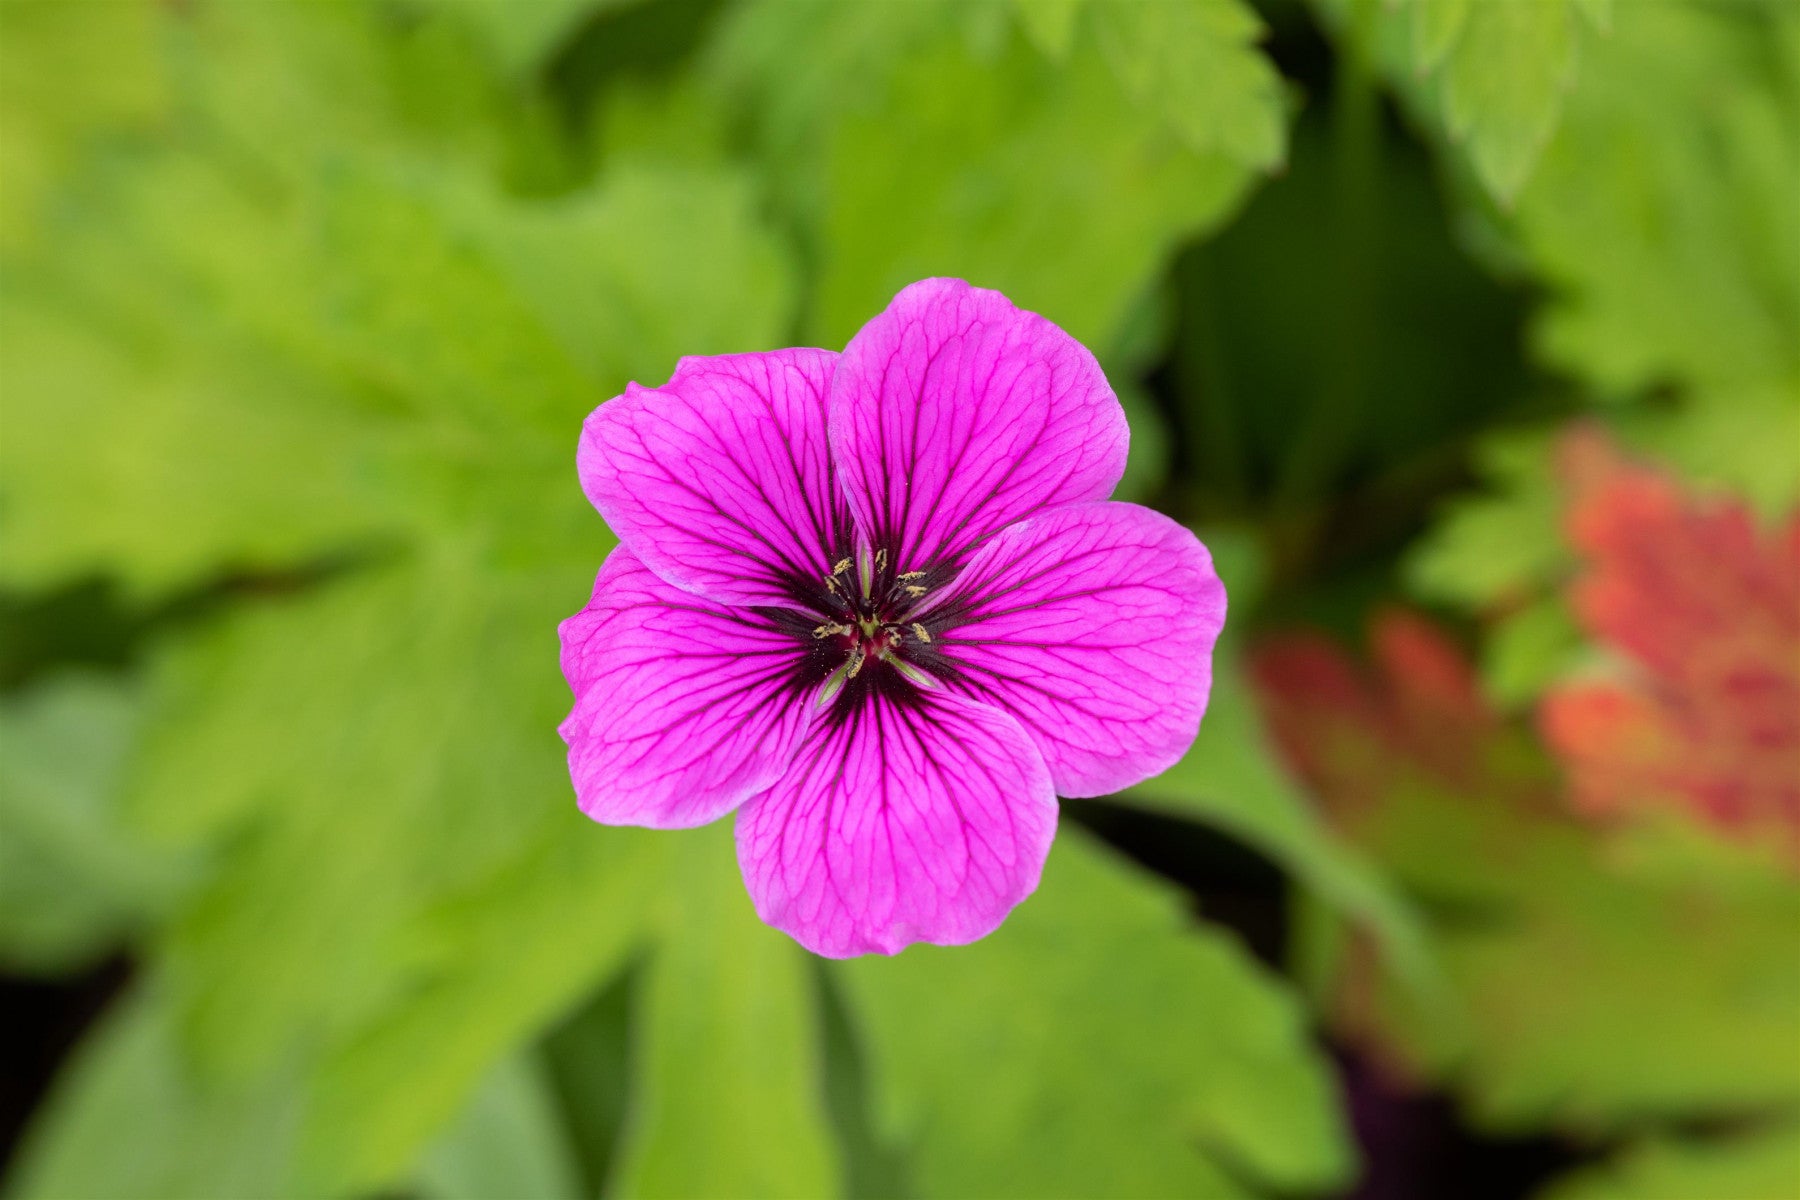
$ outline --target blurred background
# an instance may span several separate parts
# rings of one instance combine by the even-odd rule
[[[0,0],[0,1186],[9,1197],[1276,1197],[1794,1200],[1800,1185],[1800,8],[1771,0],[890,0]],[[902,286],[928,274],[965,276],[1053,319],[1096,351],[1132,418],[1132,461],[1120,493],[1191,523],[1214,549],[1233,601],[1210,714],[1184,762],[1123,796],[1070,803],[1040,892],[979,945],[827,964],[754,920],[724,827],[670,835],[595,826],[577,812],[563,767],[555,622],[580,607],[611,538],[574,481],[581,418],[630,380],[662,382],[679,355],[842,343]]]

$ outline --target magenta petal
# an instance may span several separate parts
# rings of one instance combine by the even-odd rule
[[[664,582],[623,545],[602,564],[588,607],[560,624],[563,671],[577,699],[559,730],[568,745],[571,776],[583,812],[602,823],[669,828],[701,825],[721,817],[781,777],[810,724],[810,703],[785,691],[801,651],[792,635],[779,632],[754,612],[712,604]]]
[[[788,775],[740,809],[736,830],[740,864],[759,916],[818,954],[834,957],[897,952],[914,941],[961,945],[986,935],[1035,888],[1055,830],[1058,808],[1043,760],[1016,721],[995,709],[940,692],[900,703],[876,693],[840,720],[818,720]]]
[[[1051,510],[1004,530],[983,546],[930,612],[929,621],[945,626],[934,645],[960,668],[953,687],[1015,715],[1041,750],[1059,794],[1078,797],[1108,794],[1165,770],[1180,758],[1195,737],[1211,688],[1211,651],[1224,622],[1227,597],[1206,549],[1189,530],[1159,513],[1131,504],[1104,501]]]
[[[585,421],[577,465],[584,491],[615,532],[650,568],[675,585],[732,604],[791,604],[796,579],[815,585],[832,570],[831,554],[848,550],[847,519],[833,476],[826,431],[826,394],[837,355],[818,349],[789,349],[776,352],[682,359],[669,383],[653,390],[631,385],[625,394],[600,406]]]
[[[1046,319],[1014,307],[1003,295],[952,279],[926,279],[905,289],[852,339],[838,363],[829,396],[832,448],[849,505],[877,545],[894,550],[897,570],[915,570],[958,560],[989,535],[1047,505],[1106,498],[1124,469],[1129,434],[1123,411],[1095,359],[1083,346]]]

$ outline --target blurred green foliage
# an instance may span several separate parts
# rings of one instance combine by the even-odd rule
[[[1327,824],[1266,740],[1237,660],[1252,632],[1296,615],[1352,629],[1372,598],[1404,589],[1463,618],[1497,699],[1519,709],[1587,652],[1561,598],[1571,566],[1547,459],[1554,421],[1583,412],[1699,483],[1783,512],[1800,497],[1800,19],[1789,5],[1685,0],[1324,0],[1253,7],[1242,0],[942,0],[864,5],[819,0],[0,0],[0,609],[12,617],[0,703],[0,965],[55,978],[128,954],[133,978],[63,1068],[6,1177],[12,1196],[1226,1196],[1326,1194],[1358,1175],[1347,1110],[1320,1036],[1338,969],[1368,972],[1371,1026],[1420,1082],[1452,1090],[1479,1122],[1622,1149],[1556,1185],[1558,1198],[1780,1194],[1795,1181],[1795,976],[1769,961],[1800,917],[1793,877],[1724,855],[1623,872],[1568,822],[1461,795],[1404,794],[1351,836]],[[580,419],[629,380],[663,380],[679,355],[842,342],[903,284],[932,273],[966,276],[1050,317],[1095,348],[1133,417],[1130,494],[1204,526],[1234,599],[1202,738],[1177,768],[1114,802],[1220,829],[1291,878],[1308,919],[1287,972],[1273,970],[1169,883],[1068,820],[1036,897],[979,945],[825,965],[754,920],[724,828],[674,835],[592,826],[573,807],[554,729],[567,704],[553,637],[612,543],[573,480]],[[1685,1121],[1750,1120],[1734,1138],[1692,1138]]]

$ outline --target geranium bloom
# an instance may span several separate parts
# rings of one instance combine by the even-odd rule
[[[1211,685],[1210,653],[1225,616],[1225,596],[1206,549],[1182,526],[1144,507],[1106,501],[1125,467],[1128,423],[1092,354],[1050,322],[959,280],[931,279],[909,286],[839,354],[811,348],[682,360],[666,386],[628,389],[587,418],[577,461],[583,488],[621,541],[600,569],[588,607],[561,625],[563,667],[577,700],[561,729],[582,810],[599,822],[669,828],[701,825],[736,810],[739,862],[759,916],[821,955],[893,953],[916,940],[958,945],[985,936],[1036,886],[1057,822],[1056,794],[1090,797],[1124,788],[1173,765],[1194,738]]]

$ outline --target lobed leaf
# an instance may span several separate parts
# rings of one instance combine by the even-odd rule
[[[965,948],[915,947],[896,959],[860,959],[834,967],[859,1013],[875,1091],[877,1119],[889,1139],[908,1150],[913,1174],[923,1195],[1233,1196],[1330,1188],[1348,1176],[1350,1155],[1325,1076],[1294,1002],[1221,935],[1187,925],[1171,895],[1067,828],[1053,849],[1040,891],[984,942]]]
[[[71,675],[56,678],[0,705],[0,961],[11,972],[57,975],[92,963],[155,918],[166,905],[180,877],[180,864],[150,850],[122,829],[117,812],[121,778],[137,736],[142,707],[136,690],[98,677]]]

